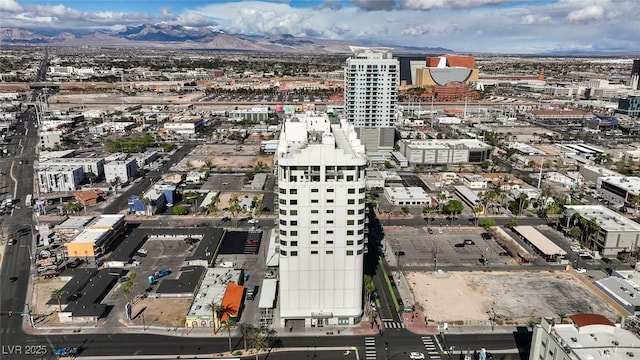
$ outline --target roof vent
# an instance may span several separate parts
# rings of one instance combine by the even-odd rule
[[[577,338],[575,337],[571,337],[571,341],[573,342],[577,342]]]
[[[634,357],[634,353],[632,352],[626,352],[626,355],[630,357]]]
[[[612,343],[614,346],[618,346],[619,344],[619,342],[615,340],[613,340]]]

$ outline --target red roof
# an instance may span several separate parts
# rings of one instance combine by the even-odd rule
[[[221,321],[229,320],[229,318],[238,318],[238,313],[243,299],[245,287],[234,283],[229,283],[226,288],[224,296],[221,304],[223,308],[228,310],[222,315]]]
[[[598,314],[586,313],[582,314],[577,314],[569,316],[573,323],[579,327],[591,325],[601,325],[614,326],[616,325],[604,316]]]

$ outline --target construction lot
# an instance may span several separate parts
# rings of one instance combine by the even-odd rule
[[[618,319],[619,314],[585,286],[565,271],[549,271],[488,272],[477,271],[471,272],[407,272],[406,277],[414,295],[418,309],[423,309],[423,313],[429,320],[440,324],[447,323],[451,325],[490,325],[495,311],[495,325],[524,325],[538,321],[542,317],[548,316],[557,318],[578,313],[595,313],[603,315],[613,321]]]
[[[232,144],[209,144],[198,146],[187,156],[174,166],[172,167],[172,171],[186,171],[190,169],[197,169],[210,166],[211,169],[224,170],[244,169],[259,166],[266,168],[272,165],[273,160],[273,156],[269,155],[260,155],[260,144],[253,145],[247,144],[238,145]]]

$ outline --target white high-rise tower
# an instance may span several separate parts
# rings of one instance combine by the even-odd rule
[[[309,113],[298,114],[284,122],[278,145],[277,158],[279,196],[279,236],[280,256],[279,260],[280,276],[279,297],[281,326],[290,326],[290,320],[304,321],[305,326],[350,325],[359,322],[362,315],[363,287],[363,261],[365,230],[365,175],[366,159],[364,149],[351,125],[344,120],[332,122],[326,114]]]
[[[397,95],[400,78],[399,74],[400,68],[398,59],[392,58],[392,54],[388,48],[377,48],[351,47],[354,56],[347,58],[345,72],[345,107],[347,114],[347,120],[356,127],[359,137],[365,146],[367,151],[393,151],[395,133],[394,124],[396,115]]]

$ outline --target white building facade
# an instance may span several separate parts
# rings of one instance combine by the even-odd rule
[[[395,130],[394,125],[396,113],[397,95],[400,78],[400,70],[399,61],[393,58],[389,48],[371,48],[351,47],[354,56],[347,58],[345,72],[345,104],[347,120],[356,127],[360,138],[368,151],[393,151]]]
[[[352,126],[343,120],[338,124],[331,124],[327,114],[308,114],[286,120],[280,138],[277,152],[279,197],[280,281],[280,317],[282,326],[290,326],[291,321],[304,321],[305,326],[318,327],[340,325],[352,325],[360,322],[363,306],[363,257],[365,242],[365,171],[366,163],[365,150]]]
[[[78,188],[84,179],[84,174],[83,167],[79,165],[53,164],[46,165],[41,164],[38,168],[38,180],[39,192],[44,193],[57,192],[74,191]]]
[[[116,180],[118,177],[120,181],[120,185],[125,184],[137,177],[138,173],[138,168],[136,158],[131,159],[122,161],[114,161],[104,164],[104,171],[105,179],[109,184]]]

